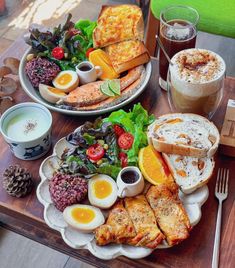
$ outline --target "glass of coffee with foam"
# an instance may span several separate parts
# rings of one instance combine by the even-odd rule
[[[166,52],[170,58],[174,56],[177,52],[182,50],[195,47],[197,31],[196,27],[199,20],[199,16],[197,11],[191,7],[185,6],[169,6],[161,12],[160,17],[160,29],[159,36],[162,43],[164,47]],[[166,90],[167,86],[166,82],[167,78],[168,66],[169,66],[168,61],[163,52],[160,48],[159,57],[159,84],[162,88]]]
[[[175,112],[194,113],[211,118],[217,109],[223,96],[223,90],[226,67],[224,60],[217,54],[211,51],[204,49],[186,49],[175,54],[171,60],[173,64],[169,66],[168,79],[168,98],[172,111]]]

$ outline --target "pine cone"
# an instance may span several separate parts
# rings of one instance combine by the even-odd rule
[[[3,187],[7,192],[10,195],[16,197],[23,197],[32,191],[33,182],[31,178],[31,174],[24,168],[23,168],[18,165],[14,165],[16,166],[9,166],[5,171],[3,175],[4,176],[3,183]]]

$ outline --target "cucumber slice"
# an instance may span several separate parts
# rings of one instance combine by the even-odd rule
[[[116,95],[121,95],[120,80],[118,79],[112,79],[114,80],[109,80],[108,83],[109,89]]]
[[[112,97],[116,96],[115,95],[115,94],[114,92],[110,90],[109,85],[109,81],[105,81],[100,87],[100,91],[105,95]]]

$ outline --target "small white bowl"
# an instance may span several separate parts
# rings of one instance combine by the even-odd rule
[[[26,102],[14,106],[5,111],[1,117],[0,122],[0,129],[3,136],[5,140],[8,144],[11,150],[16,157],[23,160],[32,160],[37,159],[44,155],[49,151],[51,144],[51,136],[52,118],[51,114],[47,108],[40,104],[30,102]],[[33,134],[33,137],[25,137],[25,139],[17,137],[13,137],[12,132],[9,136],[8,129],[11,121],[18,116],[27,117],[27,115],[31,115],[29,120],[33,119],[35,123],[31,123],[34,124],[33,128],[37,128],[42,127],[42,121],[43,123],[43,131],[39,131]],[[20,128],[19,131],[23,131],[27,133],[30,131],[37,131],[32,129],[28,130],[26,125],[24,130]],[[30,124],[28,120],[26,124]]]

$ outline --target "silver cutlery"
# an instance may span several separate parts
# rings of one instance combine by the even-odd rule
[[[222,209],[222,202],[227,198],[228,194],[228,184],[229,174],[229,170],[224,168],[219,168],[218,171],[217,175],[217,179],[215,189],[215,195],[219,202],[217,217],[216,225],[216,229],[215,236],[213,253],[212,264],[212,268],[217,268],[219,265],[219,258],[220,238],[221,229]]]

